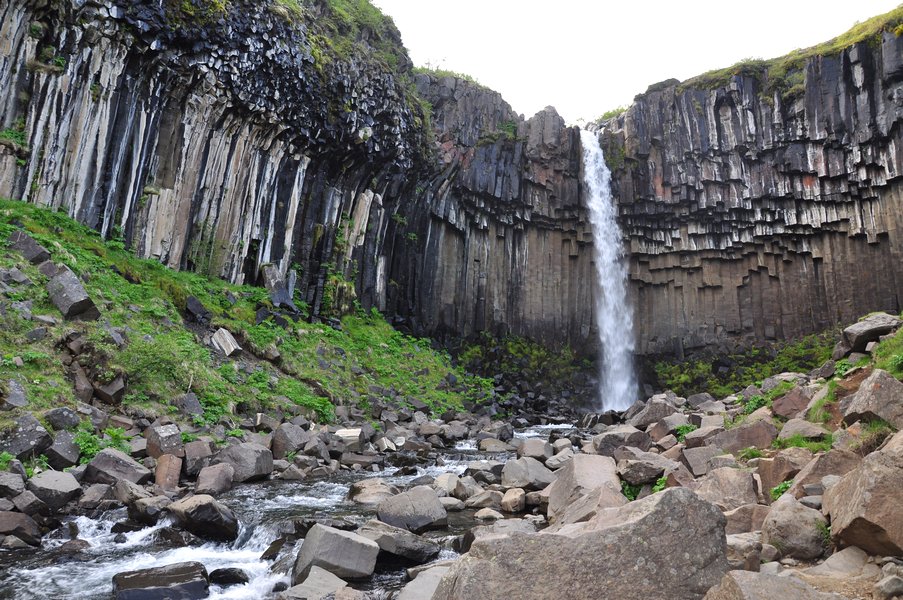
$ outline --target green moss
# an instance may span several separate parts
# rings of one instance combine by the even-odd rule
[[[792,481],[788,480],[781,483],[774,487],[770,491],[770,495],[773,501],[775,501],[788,490],[792,486]]]
[[[827,385],[828,389],[827,393],[812,406],[807,415],[807,419],[812,422],[819,423],[827,423],[831,417],[830,413],[826,407],[837,402],[836,393],[838,385],[836,380],[832,379]]]
[[[604,112],[598,117],[594,121],[595,123],[600,124],[619,116],[627,110],[628,106],[621,106],[608,110]]]
[[[767,60],[747,58],[729,67],[708,72],[681,83],[679,89],[697,88],[710,89],[726,86],[734,76],[752,77],[760,81],[766,95],[778,90],[788,100],[804,91],[803,71],[808,60],[817,56],[833,56],[858,43],[879,44],[882,33],[891,31],[898,35],[903,25],[903,5],[887,13],[877,16],[855,25],[845,33],[828,41],[809,48],[796,50],[784,56]]]
[[[898,379],[903,379],[903,329],[899,329],[896,334],[891,337],[880,342],[879,343],[873,353],[876,367],[888,371]]]
[[[773,443],[773,447],[777,449],[781,449],[793,447],[805,448],[814,453],[821,452],[826,452],[831,449],[833,442],[833,437],[829,433],[823,440],[815,440],[806,438],[799,434],[796,434],[784,439],[776,439]]]

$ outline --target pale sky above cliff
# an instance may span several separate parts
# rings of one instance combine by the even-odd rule
[[[630,103],[635,95],[644,91],[649,85],[672,77],[682,80],[712,69],[725,67],[749,57],[770,58],[826,41],[846,31],[855,23],[894,9],[900,0],[760,0],[745,2],[718,0],[688,0],[683,2],[659,0],[609,2],[578,0],[372,0],[393,18],[415,63],[469,74],[485,85],[500,92],[515,110],[529,116],[551,104],[569,121],[594,118],[609,109]]]

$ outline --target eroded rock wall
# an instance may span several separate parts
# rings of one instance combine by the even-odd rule
[[[886,32],[879,45],[859,44],[835,56],[814,58],[805,65],[805,88],[795,97],[765,94],[755,76],[734,76],[726,86],[714,89],[673,86],[643,95],[621,117],[609,123],[604,138],[610,159],[617,167],[614,179],[622,226],[629,240],[631,282],[636,301],[638,349],[642,354],[793,338],[851,320],[872,310],[901,310],[903,292],[903,39]]]

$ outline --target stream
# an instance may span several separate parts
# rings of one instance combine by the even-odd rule
[[[327,480],[305,481],[271,481],[239,485],[218,498],[235,512],[241,523],[238,539],[230,543],[194,541],[191,545],[178,547],[171,542],[173,529],[165,518],[153,526],[121,534],[117,543],[113,527],[127,517],[125,508],[108,511],[93,519],[85,516],[65,517],[63,527],[45,537],[41,549],[36,551],[14,551],[0,553],[0,599],[109,599],[112,592],[112,577],[119,572],[156,567],[184,561],[202,562],[209,572],[219,568],[234,567],[244,570],[250,578],[247,584],[222,587],[211,584],[209,599],[258,599],[267,597],[277,583],[289,584],[290,574],[270,572],[274,562],[286,563],[289,573],[300,542],[289,555],[280,554],[275,560],[262,560],[261,556],[273,541],[285,534],[285,523],[302,518],[341,519],[361,524],[375,517],[375,507],[356,504],[347,499],[349,488],[355,481],[379,476],[402,489],[421,476],[435,477],[446,472],[463,473],[471,461],[489,459],[504,461],[512,454],[487,454],[477,451],[474,440],[465,440],[440,453],[433,466],[417,468],[417,474],[399,475],[391,468],[375,473],[368,471],[340,471]],[[452,540],[479,522],[473,519],[474,509],[448,513],[448,528],[425,533],[443,547],[438,561],[459,556],[452,548]],[[406,582],[405,568],[400,568],[378,569],[368,580],[350,582],[355,589],[391,591],[400,589]],[[91,545],[75,554],[62,554],[57,550],[70,539],[69,530],[78,529],[78,538]],[[572,428],[568,425],[534,427],[516,432],[517,437],[547,437],[552,428]]]

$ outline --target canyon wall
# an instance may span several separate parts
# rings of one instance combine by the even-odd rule
[[[596,351],[591,231],[583,202],[579,135],[550,108],[524,120],[497,93],[459,77],[414,72],[394,26],[364,27],[334,20],[325,1],[309,0],[296,15],[281,3],[232,0],[224,12],[212,1],[11,0],[0,9],[0,137],[0,195],[58,208],[110,237],[120,237],[141,256],[241,282],[260,281],[260,267],[269,264],[298,275],[298,288],[314,316],[334,316],[358,301],[363,308],[375,306],[415,333],[455,339],[484,331],[527,336],[551,346],[568,345],[590,354]],[[804,335],[874,310],[900,310],[903,299],[903,40],[887,32],[877,41],[806,61],[794,90],[770,91],[760,72],[654,86],[619,117],[602,123],[599,132],[610,165],[629,260],[638,352],[646,354],[738,346]]]

